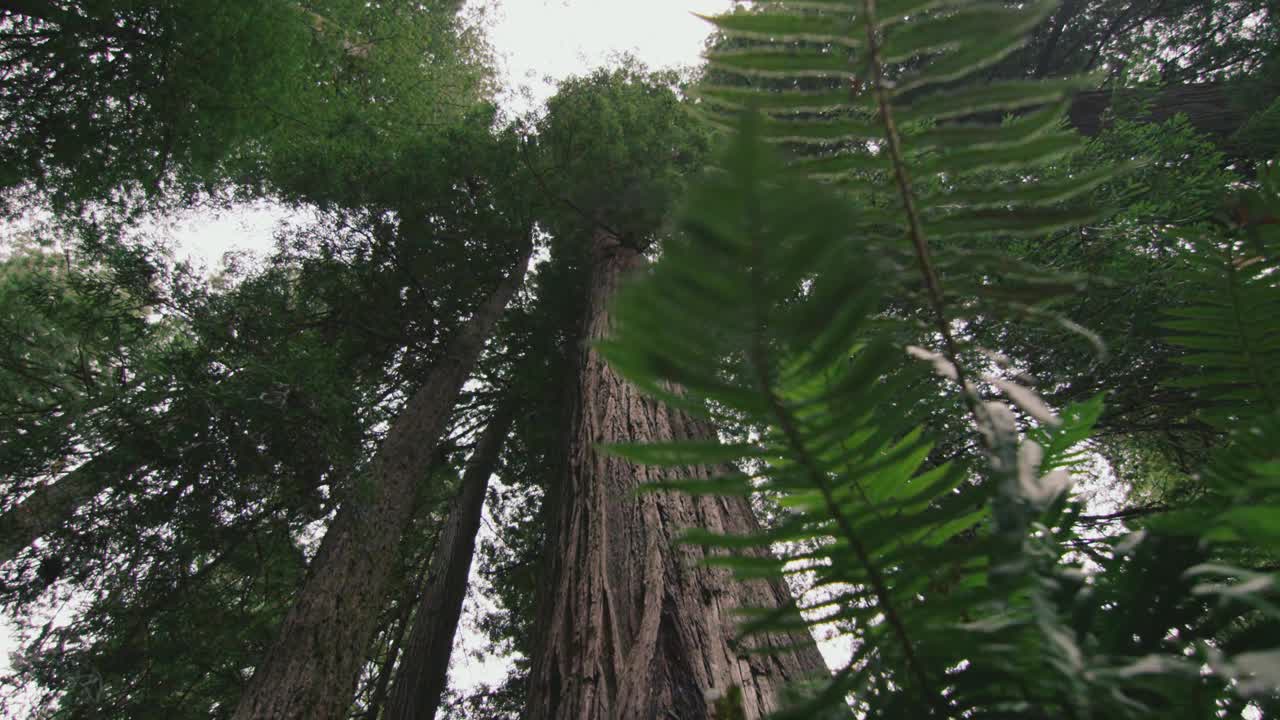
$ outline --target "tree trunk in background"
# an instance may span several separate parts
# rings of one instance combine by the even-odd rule
[[[328,529],[307,579],[282,624],[280,635],[251,680],[233,716],[237,720],[336,720],[346,717],[387,590],[401,535],[409,522],[417,485],[422,481],[461,388],[502,311],[524,278],[532,245],[526,244],[512,273],[494,291],[454,337],[423,387],[410,399],[390,429],[374,457],[366,477],[358,481]]]
[[[390,685],[397,661],[400,656],[401,648],[408,631],[413,609],[420,595],[419,589],[425,582],[426,572],[419,572],[410,585],[408,595],[403,601],[403,606],[396,619],[396,629],[378,672],[378,676],[364,713],[365,720],[377,720],[383,716]]]
[[[744,498],[693,496],[674,493],[636,495],[638,485],[676,475],[711,475],[711,468],[689,468],[679,471],[635,465],[597,451],[597,443],[707,437],[710,429],[643,396],[613,372],[589,346],[581,348],[574,381],[575,407],[567,435],[567,456],[564,472],[549,494],[548,588],[540,599],[539,628],[526,716],[535,720],[605,720],[702,719],[708,716],[708,696],[741,687],[746,719],[757,719],[778,707],[778,691],[785,683],[827,671],[815,646],[808,636],[755,637],[742,643],[757,650],[750,654],[736,642],[736,607],[784,607],[793,601],[782,582],[737,582],[727,570],[697,565],[705,551],[674,542],[682,530],[693,527],[742,534],[758,529],[750,503]],[[625,274],[644,266],[643,256],[602,231],[594,236],[591,278],[581,337],[588,341],[603,337],[610,327],[606,304]]]
[[[461,489],[437,542],[421,597],[412,622],[412,628],[388,701],[385,720],[430,720],[434,718],[445,686],[451,651],[467,588],[467,582],[488,483],[512,423],[514,406],[510,400],[504,400],[480,438],[468,462],[461,484]]]
[[[1126,89],[1090,91],[1078,93],[1074,96],[1068,113],[1068,123],[1081,134],[1090,137],[1095,137],[1112,124],[1115,119],[1107,117],[1107,111],[1118,105],[1123,113],[1127,113],[1132,105],[1141,102],[1149,102],[1143,111],[1134,115],[1122,114],[1121,119],[1137,122],[1165,122],[1180,114],[1184,114],[1192,128],[1209,136],[1228,154],[1248,154],[1248,148],[1238,147],[1232,136],[1243,127],[1249,116],[1233,100],[1228,85],[1221,83],[1205,83],[1201,84],[1177,85],[1156,89]]]
[[[146,469],[146,463],[140,458],[164,458],[169,450],[156,440],[158,434],[145,426],[138,426],[130,436],[96,455],[54,481],[37,487],[25,498],[0,515],[0,565],[9,562],[37,539],[56,531],[83,505],[105,490]]]
[[[91,460],[51,483],[39,486],[29,495],[0,516],[0,565],[9,562],[38,538],[49,533],[63,523],[80,506],[92,498],[105,487],[101,483],[104,462],[100,460]]]

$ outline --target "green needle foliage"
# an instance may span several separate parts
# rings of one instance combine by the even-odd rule
[[[1102,397],[1057,409],[1047,406],[1006,357],[965,344],[964,323],[1049,312],[1039,303],[1072,290],[1072,278],[1048,277],[984,246],[989,238],[1036,238],[1089,221],[1101,211],[1078,200],[1116,175],[1115,165],[1065,174],[1052,163],[1076,152],[1080,141],[1060,125],[1076,80],[980,82],[981,74],[1015,51],[1056,3],[1007,4],[941,0],[811,0],[774,3],[711,19],[736,44],[709,56],[718,78],[743,77],[696,91],[708,119],[734,133],[720,164],[692,189],[658,264],[616,299],[616,334],[600,348],[617,370],[658,398],[748,437],[747,441],[614,446],[613,451],[638,462],[675,466],[721,464],[729,470],[715,480],[666,484],[653,491],[758,495],[783,508],[772,528],[749,537],[690,530],[687,541],[721,549],[715,559],[744,577],[795,576],[806,581],[800,614],[744,610],[746,633],[835,626],[852,648],[847,664],[801,688],[785,717],[1203,718],[1253,705],[1265,711],[1277,686],[1274,576],[1223,562],[1272,556],[1276,512],[1264,504],[1276,478],[1273,393],[1275,330],[1267,328],[1276,296],[1267,237],[1197,244],[1193,254],[1208,305],[1180,313],[1178,342],[1205,371],[1189,382],[1212,397],[1219,423],[1256,417],[1205,469],[1222,479],[1211,523],[1152,523],[1149,532],[1106,541],[1088,569],[1075,549],[1092,541],[1068,488],[1103,409]],[[943,463],[930,454],[939,423],[968,425],[977,448]],[[911,355],[929,363],[960,402],[946,402]],[[748,547],[773,549],[773,558],[740,552]]]
[[[77,209],[88,203],[122,203],[131,208],[143,202],[191,196],[227,185],[265,188],[290,200],[349,204],[354,198],[333,196],[341,180],[373,182],[389,172],[412,175],[406,156],[424,152],[418,136],[458,125],[492,91],[484,43],[457,17],[461,3],[257,0],[133,2],[74,0],[53,3],[24,0],[0,8],[0,196],[14,210],[29,189],[58,209]]]

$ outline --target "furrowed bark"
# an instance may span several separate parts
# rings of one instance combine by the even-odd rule
[[[278,638],[251,680],[233,716],[237,720],[335,720],[346,717],[389,582],[401,536],[410,519],[416,483],[421,483],[461,388],[502,311],[524,278],[532,245],[526,244],[514,269],[454,337],[423,387],[411,398],[393,424],[374,457],[364,482],[355,486],[326,533],[308,576],[283,624]]]
[[[551,515],[548,555],[549,585],[540,602],[539,628],[526,716],[535,720],[650,720],[656,718],[707,719],[711,698],[736,686],[742,690],[744,718],[757,719],[779,707],[778,690],[788,682],[826,672],[821,657],[809,636],[755,637],[737,642],[736,607],[785,607],[793,602],[783,582],[739,582],[726,570],[698,565],[706,551],[675,542],[682,530],[693,527],[728,533],[750,533],[759,527],[746,498],[634,493],[639,485],[677,475],[707,477],[716,470],[707,467],[672,470],[635,465],[597,451],[596,444],[709,437],[711,428],[645,397],[615,374],[589,346],[580,351],[574,384],[575,407],[568,432],[565,471],[548,497]],[[642,254],[600,231],[593,240],[593,261],[582,335],[587,342],[604,336],[610,327],[606,305],[623,276],[645,265]]]
[[[411,632],[391,690],[385,720],[428,720],[434,718],[445,687],[450,656],[467,589],[467,582],[488,483],[512,423],[513,404],[507,399],[498,410],[481,436],[468,463],[462,479],[462,487],[439,538],[422,595],[413,619]]]

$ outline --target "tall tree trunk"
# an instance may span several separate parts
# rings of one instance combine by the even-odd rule
[[[476,537],[481,522],[483,505],[489,481],[512,423],[514,406],[510,400],[504,400],[477,443],[462,479],[461,489],[437,542],[423,592],[412,622],[412,628],[400,668],[397,672],[387,707],[386,720],[430,720],[434,718],[445,686],[450,656],[465,597]]]
[[[792,599],[782,582],[738,582],[726,570],[698,565],[704,550],[675,543],[680,531],[692,527],[742,534],[758,529],[752,509],[745,498],[693,496],[674,493],[636,495],[638,485],[667,478],[673,471],[635,465],[597,451],[598,443],[707,437],[708,427],[645,397],[614,373],[588,345],[579,354],[574,385],[575,407],[568,430],[566,468],[547,500],[551,513],[548,555],[550,585],[540,600],[539,630],[526,717],[536,720],[651,720],[655,718],[707,719],[709,698],[736,686],[742,690],[744,717],[754,719],[778,708],[778,692],[782,684],[826,671],[811,637],[756,637],[737,643],[735,607],[786,607]],[[644,265],[643,255],[602,231],[593,237],[593,259],[582,336],[587,342],[606,335],[610,323],[606,305],[624,275]],[[713,468],[684,468],[682,475],[710,476]]]
[[[416,485],[422,480],[460,390],[502,311],[521,283],[527,268],[531,246],[526,244],[515,268],[457,333],[423,387],[406,403],[374,457],[366,478],[355,487],[328,529],[307,579],[282,624],[281,634],[252,678],[234,714],[235,720],[335,720],[346,717],[392,572],[399,542],[411,515]]]

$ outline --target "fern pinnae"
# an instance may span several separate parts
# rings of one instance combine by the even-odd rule
[[[1212,230],[1187,231],[1175,234],[1186,243],[1182,255],[1189,268],[1185,278],[1192,289],[1193,306],[1166,311],[1171,318],[1160,324],[1175,333],[1166,340],[1186,351],[1176,362],[1196,368],[1195,374],[1175,379],[1169,384],[1202,394],[1206,406],[1200,411],[1204,421],[1227,430],[1259,416],[1280,410],[1280,394],[1275,377],[1280,370],[1280,328],[1270,321],[1280,307],[1280,296],[1276,295],[1278,266],[1275,238],[1265,238],[1260,228],[1234,218],[1225,226]],[[1268,217],[1280,211],[1280,194],[1268,184],[1268,174],[1262,170],[1257,189],[1244,194],[1262,216]]]
[[[1028,603],[1042,578],[1031,532],[1047,494],[1034,470],[1019,472],[1017,423],[1007,405],[984,405],[977,397],[978,374],[960,367],[961,338],[942,273],[960,254],[930,247],[928,235],[1035,233],[1079,217],[1049,208],[1084,191],[1070,183],[1026,187],[1012,181],[983,194],[972,178],[1003,164],[1017,168],[1069,151],[1073,141],[1056,128],[1070,83],[904,93],[888,82],[901,69],[885,65],[879,40],[889,24],[876,17],[881,7],[902,35],[894,51],[904,58],[960,54],[960,61],[942,65],[944,74],[985,65],[972,48],[1014,44],[1005,28],[998,42],[939,41],[938,24],[957,14],[975,17],[991,8],[963,2],[831,0],[819,3],[765,3],[760,15],[717,23],[726,36],[748,38],[747,49],[711,53],[711,65],[748,83],[705,87],[698,108],[716,124],[732,128],[732,111],[755,106],[719,171],[709,175],[682,215],[683,241],[668,245],[653,273],[617,307],[619,342],[605,357],[652,392],[664,382],[688,383],[695,400],[738,409],[761,433],[767,468],[754,481],[728,483],[730,493],[761,491],[778,496],[790,543],[781,547],[783,564],[724,561],[746,575],[787,574],[786,561],[813,572],[816,600],[827,602],[854,643],[851,661],[819,691],[831,711],[850,698],[869,716],[949,717],[1002,709],[1043,692],[1019,691],[1009,644],[970,621],[974,612],[990,612],[1025,645],[1052,639],[1052,632],[1035,633]],[[919,374],[898,350],[919,332],[884,307],[900,303],[904,286],[929,297],[919,304],[933,335],[940,332],[964,402],[986,436],[992,482],[976,483],[963,466],[927,467],[928,443],[901,419],[924,397],[895,395],[885,388]],[[758,158],[761,139],[802,154],[787,170]],[[829,12],[856,38],[835,42],[812,31],[836,21],[804,14]],[[1006,294],[1035,273],[990,264]],[[1022,113],[1004,128],[965,119],[1002,109]],[[769,546],[770,537],[720,539],[693,533],[694,543]],[[811,178],[820,172],[841,185],[829,190],[796,177],[796,171]],[[920,87],[940,84],[926,62],[913,76]],[[635,458],[671,462],[670,452],[654,449]],[[767,631],[782,620],[759,618],[746,628]],[[682,459],[697,462],[722,453],[704,448]],[[902,242],[903,203],[911,252]],[[719,485],[703,483],[690,491],[717,492]],[[1057,281],[1018,297],[1044,295]],[[995,533],[979,528],[995,514]],[[939,10],[925,18],[905,8]],[[989,304],[1009,306],[993,293]],[[784,79],[755,84],[753,77]]]
[[[1224,255],[1232,317],[1241,345],[1240,349],[1253,380],[1257,387],[1262,390],[1270,410],[1274,411],[1280,406],[1270,369],[1263,367],[1259,359],[1260,354],[1255,348],[1249,333],[1250,323],[1246,317],[1243,309],[1241,281],[1241,271],[1247,268],[1233,251],[1235,244],[1228,243]]]
[[[804,465],[811,482],[820,490],[827,509],[866,572],[880,608],[902,647],[904,656],[929,704],[943,717],[947,716],[945,698],[934,690],[926,670],[916,655],[905,625],[897,612],[886,580],[858,536],[835,497],[830,483],[808,452],[791,416],[782,402],[772,390],[767,370],[767,350],[757,342],[755,363],[759,371],[760,390],[768,396],[775,417],[793,451]]]
[[[820,492],[827,510],[865,571],[879,606],[903,650],[904,657],[929,705],[943,717],[947,717],[945,697],[935,691],[928,673],[917,656],[905,625],[897,611],[886,580],[837,500],[829,479],[810,452],[790,411],[774,390],[770,370],[772,365],[764,330],[767,325],[767,311],[763,303],[768,294],[763,291],[760,272],[764,262],[760,235],[757,230],[761,225],[758,217],[751,224],[751,259],[750,282],[760,290],[751,294],[754,331],[750,346],[751,362],[755,370],[759,392],[765,396],[778,426],[796,458],[802,465],[811,482]],[[748,213],[755,213],[758,209],[749,198]]]
[[[943,342],[943,356],[965,404],[977,422],[989,454],[993,472],[1006,485],[1013,480],[1020,464],[1017,456],[1019,443],[1016,433],[1004,428],[993,413],[1000,408],[980,402],[975,387],[968,379],[947,314],[945,296],[924,229],[922,214],[912,182],[890,92],[890,83],[885,70],[884,44],[881,40],[877,20],[877,0],[862,0],[867,40],[866,45],[868,70],[885,138],[885,152],[888,156],[908,226],[908,233],[928,297],[935,324]],[[1111,172],[1100,172],[1082,182],[1077,179],[1045,194],[1049,200],[1060,200],[1085,191],[1110,176]],[[1062,94],[1071,84],[1063,83],[1034,96],[1024,91],[1025,104],[1037,104],[1029,98],[1063,101]],[[1016,85],[1006,83],[995,95],[1003,103],[1014,103]],[[1038,12],[1024,14],[1033,24],[1051,3],[1042,2]],[[1044,230],[1044,215],[1039,215],[1030,230],[1035,233]],[[959,96],[968,98],[971,104],[982,106],[972,98],[981,97],[979,92],[962,92]],[[1060,116],[1062,109],[1051,106],[1043,112],[1048,117]],[[931,49],[932,45],[916,43],[912,52]],[[1021,535],[1022,523],[1015,523],[1012,534]],[[1077,216],[1068,213],[1063,224],[1069,224]],[[977,5],[977,14],[991,9]],[[960,202],[960,207],[974,207],[974,203]],[[925,23],[941,29],[942,23]],[[973,110],[955,112],[960,116]],[[853,86],[850,93],[856,93],[858,88]]]
[[[876,20],[876,0],[863,0],[867,38],[867,50],[873,88],[879,108],[879,114],[884,127],[887,147],[897,185],[907,219],[910,239],[925,283],[935,320],[944,342],[947,358],[954,368],[967,405],[976,414],[976,399],[971,392],[963,369],[959,362],[959,353],[946,316],[941,283],[933,263],[903,154],[901,137],[894,119],[893,108],[888,95],[888,83],[884,70]],[[856,93],[857,87],[851,87],[851,92]]]

